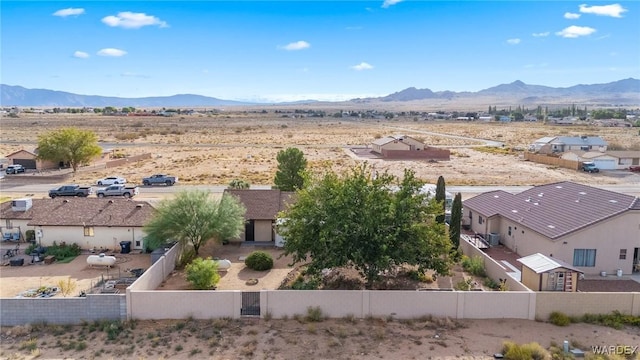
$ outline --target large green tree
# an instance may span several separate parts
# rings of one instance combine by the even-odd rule
[[[461,194],[457,193],[454,198],[451,211],[451,217],[449,225],[449,235],[453,251],[457,251],[459,247],[460,241],[461,228],[462,212],[462,205]]]
[[[296,148],[287,148],[287,149],[279,151],[277,155],[278,167],[275,176],[274,183],[277,188],[284,191],[294,191],[302,189],[304,186],[304,173],[306,169],[307,162],[302,151]]]
[[[156,209],[154,217],[145,225],[144,230],[147,235],[145,240],[148,248],[155,249],[173,241],[177,241],[192,247],[197,257],[200,247],[210,240],[222,241],[239,236],[244,228],[244,215],[246,210],[236,197],[225,194],[218,200],[212,199],[208,191],[193,190],[178,193],[174,198],[163,200]]]
[[[398,181],[387,173],[374,177],[370,176],[370,167],[362,165],[341,176],[328,172],[297,193],[297,202],[279,216],[286,221],[280,230],[286,241],[284,248],[286,255],[292,255],[293,263],[308,262],[308,273],[317,275],[322,269],[337,267],[354,267],[366,280],[369,289],[378,278],[381,272],[392,269],[401,264],[417,265],[421,271],[432,269],[441,274],[447,273],[449,268],[448,255],[450,248],[444,225],[436,222],[434,214],[438,212],[436,201],[428,201],[425,194],[420,193],[420,189],[424,184],[416,179],[412,171],[406,169],[403,180]]]
[[[98,137],[94,132],[87,130],[82,130],[75,128],[64,128],[56,130],[40,135],[38,139],[38,159],[60,162],[69,163],[75,173],[79,166],[83,164],[88,163],[97,156],[101,154],[102,150],[98,144]]]
[[[436,218],[438,222],[443,223],[445,222],[446,198],[446,189],[445,180],[443,176],[439,176],[437,180],[435,198],[436,202],[437,200],[441,205],[442,209],[442,213],[438,214]]]

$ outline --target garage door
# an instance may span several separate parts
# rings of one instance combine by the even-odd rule
[[[17,164],[21,165],[26,169],[36,169],[36,160],[30,159],[13,159],[13,164]]]
[[[616,169],[616,160],[610,159],[595,159],[593,161],[597,168],[604,170],[612,170]]]

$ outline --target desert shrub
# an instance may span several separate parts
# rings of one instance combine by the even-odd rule
[[[195,289],[202,290],[210,289],[216,285],[220,281],[220,276],[218,273],[218,268],[217,263],[210,258],[204,259],[200,258],[196,258],[188,265],[186,267],[187,280],[192,284]]]
[[[621,329],[626,325],[640,327],[640,316],[636,316],[625,314],[623,314],[618,311],[614,311],[610,314],[585,314],[577,319],[576,318],[576,322],[581,322],[601,325],[611,327],[617,329]]]
[[[323,313],[320,307],[308,307],[307,309],[307,313],[306,320],[312,322],[320,322],[325,319],[324,318]]]
[[[539,360],[550,359],[550,355],[542,346],[535,342],[520,345],[513,342],[508,341],[503,343],[503,347],[502,352],[505,359],[510,360]]]
[[[321,284],[321,280],[319,278],[315,277],[309,278],[311,279],[305,280],[304,276],[300,275],[294,282],[291,286],[291,289],[296,290],[318,290]]]
[[[407,275],[411,280],[418,281],[431,284],[434,280],[432,276],[432,275],[425,274],[424,272],[415,270],[411,270],[407,272]]]
[[[553,324],[557,326],[566,326],[570,324],[571,323],[571,319],[566,314],[559,312],[552,312],[549,317],[549,321]]]
[[[229,183],[228,188],[233,189],[249,189],[250,187],[250,183],[244,180],[240,179],[234,179]]]
[[[499,288],[499,284],[494,280],[490,278],[486,277],[483,282],[484,286],[485,286],[494,290],[496,290]]]
[[[74,280],[73,282],[70,276],[66,280],[62,280],[58,281],[57,285],[63,297],[67,297],[69,295],[76,289],[77,285],[77,284]]]
[[[484,277],[486,274],[483,261],[480,256],[475,256],[472,258],[463,255],[461,259],[461,264],[464,270],[476,276]]]
[[[270,270],[273,266],[273,259],[271,255],[265,252],[261,251],[253,251],[245,260],[245,265],[253,270],[260,271]]]

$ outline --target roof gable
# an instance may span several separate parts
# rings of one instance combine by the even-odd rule
[[[255,189],[225,189],[224,193],[235,196],[246,207],[245,219],[250,220],[275,220],[277,215],[280,211],[285,210],[286,206],[293,201],[294,192],[285,192],[278,189],[257,190]]]
[[[533,271],[538,274],[550,271],[556,269],[561,268],[565,268],[577,272],[583,273],[583,272],[564,262],[558,259],[546,256],[540,253],[536,253],[516,260]]]
[[[151,219],[155,211],[153,207],[147,202],[127,199],[81,198],[32,199],[32,208],[24,211],[12,211],[11,200],[0,205],[0,218],[5,219],[28,220],[28,226],[103,226],[126,227],[142,227]]]
[[[569,146],[607,146],[607,142],[601,138],[596,136],[575,136],[573,137],[562,136],[555,138],[557,139],[551,142],[554,144],[561,144]]]
[[[517,194],[510,194],[503,191],[485,193],[464,201],[463,206],[487,216],[499,215],[514,222],[519,223],[551,239],[555,239],[598,222],[631,210],[635,210],[640,204],[637,197],[632,196],[571,182],[560,182],[535,187]]]

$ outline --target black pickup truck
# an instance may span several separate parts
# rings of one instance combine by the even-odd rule
[[[93,187],[82,187],[78,185],[65,185],[58,188],[50,190],[48,194],[50,198],[54,198],[60,196],[69,196],[86,197],[93,194]]]

